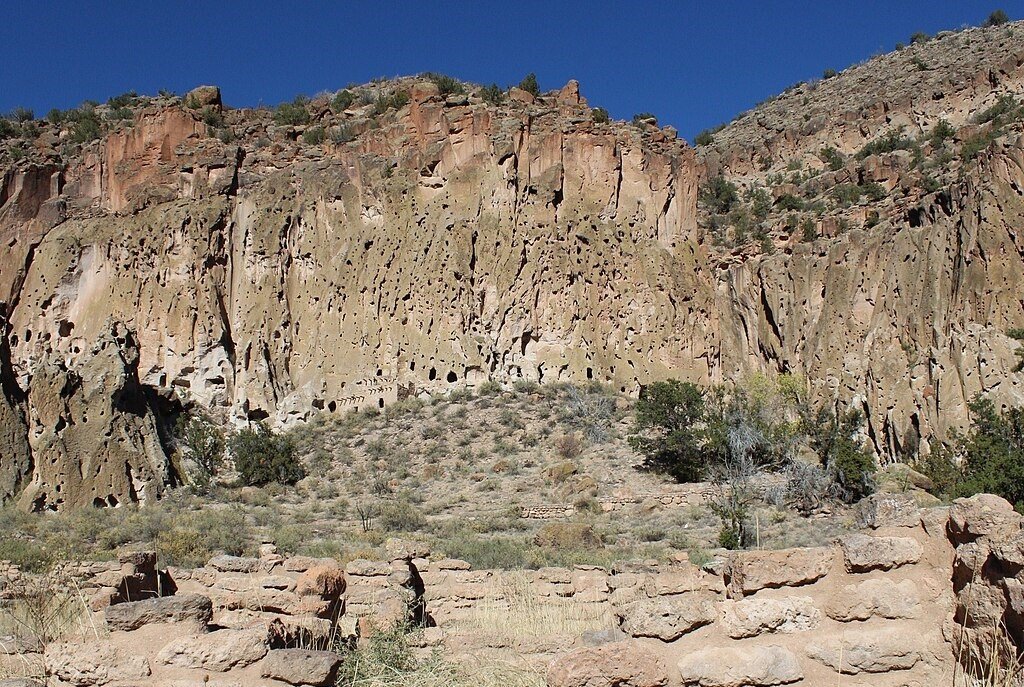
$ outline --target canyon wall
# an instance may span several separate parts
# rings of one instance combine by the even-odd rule
[[[339,135],[312,144],[304,139],[313,125],[283,126],[267,110],[225,110],[225,136],[202,123],[219,98],[201,112],[172,99],[156,100],[135,112],[133,122],[65,159],[45,146],[3,173],[0,231],[8,248],[0,263],[4,335],[0,351],[1,494],[35,510],[118,503],[153,497],[177,478],[167,450],[169,428],[182,408],[195,405],[236,424],[264,419],[286,427],[315,413],[384,406],[410,394],[438,393],[488,380],[600,381],[632,395],[652,380],[673,377],[715,384],[759,372],[803,374],[814,402],[859,407],[867,417],[867,436],[883,461],[925,450],[966,424],[966,399],[983,392],[1005,404],[1022,402],[1009,328],[1024,326],[1024,244],[1017,228],[1024,222],[1024,149],[1016,136],[1003,137],[939,190],[928,192],[901,170],[898,154],[852,164],[847,174],[872,174],[892,195],[877,206],[882,218],[833,233],[825,216],[819,240],[776,239],[770,252],[725,254],[705,233],[697,188],[711,173],[753,174],[740,160],[785,149],[740,145],[745,118],[721,133],[722,147],[696,154],[667,127],[595,122],[575,83],[538,98],[514,88],[505,104],[496,107],[474,93],[444,97],[432,83],[414,79],[396,84],[410,92],[410,103],[379,113],[370,104],[335,113],[320,100],[309,105],[315,124]],[[1022,87],[1019,56],[980,95],[971,80],[971,103]],[[858,140],[869,140],[893,110],[868,107]]]

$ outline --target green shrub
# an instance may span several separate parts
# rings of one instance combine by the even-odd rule
[[[748,198],[752,201],[752,208],[754,216],[759,220],[763,220],[767,217],[771,210],[773,203],[771,195],[764,188],[758,187],[749,192]]]
[[[805,209],[806,204],[804,200],[792,194],[786,193],[781,196],[775,201],[775,205],[783,211],[797,211]]]
[[[864,418],[861,412],[854,410],[838,414],[825,405],[813,413],[806,415],[803,422],[803,429],[809,437],[809,444],[817,454],[821,463],[833,478],[843,499],[849,502],[853,502],[871,493],[874,489],[873,477],[877,467],[874,458],[857,436]]]
[[[701,147],[712,145],[714,142],[714,134],[711,130],[705,129],[698,133],[694,140],[695,145]]]
[[[355,134],[351,127],[346,125],[339,125],[339,126],[331,130],[331,139],[336,144],[343,144],[355,140]]]
[[[888,194],[884,187],[876,182],[870,182],[861,187],[862,191],[868,198],[871,202],[878,202],[885,198]]]
[[[937,148],[943,145],[946,141],[951,139],[955,136],[956,130],[945,118],[941,118],[929,134],[929,138],[932,143],[933,147]]]
[[[828,146],[821,149],[818,156],[827,164],[830,170],[835,171],[842,169],[846,162],[844,156],[831,146]]]
[[[608,111],[602,107],[592,108],[592,120],[596,123],[607,123],[610,121],[610,117]]]
[[[325,131],[322,126],[315,126],[307,129],[303,132],[303,141],[308,145],[318,145],[323,143],[326,137]]]
[[[656,126],[657,124],[657,119],[655,115],[649,112],[641,112],[633,115],[632,122],[635,126],[640,126],[648,124]]]
[[[417,508],[407,501],[401,500],[386,505],[380,508],[378,522],[385,531],[413,532],[423,529],[426,524],[426,518]]]
[[[534,537],[534,542],[537,546],[564,549],[596,549],[602,547],[602,542],[590,526],[583,523],[572,523],[555,522],[546,524],[540,528]]]
[[[398,110],[408,104],[410,99],[408,91],[404,90],[398,90],[386,95],[383,94],[379,95],[374,104],[374,114],[379,115],[384,113],[391,109]]]
[[[138,94],[133,90],[132,90],[120,95],[112,97],[107,101],[107,105],[112,109],[126,108],[136,103],[138,99]]]
[[[857,153],[856,158],[863,160],[869,156],[894,152],[898,150],[908,150],[914,152],[919,151],[919,145],[911,138],[903,134],[902,128],[892,131],[868,143]]]
[[[822,78],[828,80],[826,79],[831,79],[837,76],[838,72],[834,69],[828,68],[823,71]]]
[[[951,446],[944,454],[947,469],[941,473],[934,469],[929,474],[950,497],[965,497],[980,493],[993,493],[1010,501],[1019,512],[1024,512],[1024,407],[1012,407],[1000,414],[992,400],[977,397],[969,403],[971,426],[966,436],[954,436]],[[943,457],[941,453],[933,462],[940,464]],[[953,456],[960,456],[959,465],[953,460]]]
[[[331,105],[332,111],[336,113],[340,113],[348,109],[356,100],[356,95],[351,91],[347,89],[344,89],[336,93],[336,94],[332,100]]]
[[[681,482],[697,482],[705,477],[710,457],[707,449],[710,440],[707,433],[708,415],[704,391],[692,383],[675,380],[654,383],[642,389],[637,403],[634,433],[629,438],[630,446],[643,456],[643,464],[646,469],[667,474]]]
[[[539,85],[535,73],[531,72],[525,76],[518,86],[520,89],[529,93],[536,97],[540,95]]]
[[[993,129],[980,132],[964,140],[960,150],[960,156],[965,161],[971,161],[983,151],[988,149],[997,137],[997,131]]]
[[[730,211],[739,198],[736,186],[730,182],[722,175],[711,178],[700,190],[699,198],[708,210],[716,214],[724,214]]]
[[[930,35],[924,32],[919,31],[911,35],[910,40],[910,44],[919,44],[927,42],[931,39]]]
[[[224,119],[222,114],[218,109],[211,106],[206,106],[201,113],[202,120],[206,125],[215,129],[224,126]]]
[[[193,480],[198,486],[206,486],[218,473],[223,461],[225,445],[223,435],[219,428],[208,419],[200,415],[183,416],[179,420],[177,426],[177,441],[195,465]]]
[[[1014,372],[1021,372],[1024,368],[1024,344],[1015,350],[1015,354],[1018,358],[1018,362],[1014,368]],[[1011,329],[1006,333],[1009,337],[1019,342],[1024,342],[1024,329],[1017,328],[1015,329]]]
[[[446,96],[456,94],[463,94],[465,91],[465,86],[458,80],[452,77],[442,74],[431,72],[421,73],[421,77],[425,78],[437,86],[441,96]]]
[[[33,110],[22,107],[16,107],[9,113],[9,118],[18,123],[25,123],[33,121],[35,119]]]
[[[845,206],[858,202],[862,194],[862,190],[860,186],[848,183],[835,185],[832,192],[833,196],[840,205]]]
[[[102,126],[94,108],[88,105],[83,105],[83,107],[67,113],[67,119],[73,122],[70,137],[71,143],[82,144],[98,139],[103,135]]]
[[[7,560],[18,566],[23,572],[34,573],[43,573],[49,571],[56,562],[51,552],[37,542],[13,538],[4,533],[0,538],[0,560]]]
[[[304,471],[295,454],[293,443],[289,437],[282,435],[275,435],[265,423],[260,421],[255,426],[243,429],[229,439],[229,448],[242,483],[252,486],[260,486],[275,482],[291,485],[304,477]]]
[[[504,101],[505,93],[497,84],[492,83],[491,85],[482,87],[480,90],[480,97],[485,101],[493,105],[499,105]]]
[[[993,27],[1000,26],[1009,22],[1010,18],[1003,9],[998,9],[991,13],[983,25],[985,27]]]
[[[307,97],[299,95],[290,103],[281,103],[276,109],[273,118],[276,124],[286,126],[301,126],[309,123],[311,117],[307,107],[309,101]]]

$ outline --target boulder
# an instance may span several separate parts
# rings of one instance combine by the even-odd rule
[[[847,571],[859,573],[874,570],[887,570],[918,562],[923,554],[923,547],[914,539],[901,537],[876,537],[860,534],[853,534],[841,538],[840,542],[843,552]]]
[[[1011,504],[1003,498],[989,494],[978,494],[969,498],[957,499],[950,510],[948,526],[949,532],[955,544],[969,543],[983,536],[998,538],[1008,538],[1021,530],[1022,516],[1015,512]]]
[[[63,685],[72,685],[76,687],[87,687],[104,685],[113,682],[132,684],[140,684],[138,681],[151,676],[150,664],[144,656],[127,655],[110,644],[104,643],[83,644],[78,642],[51,643],[45,650],[44,658],[47,674],[59,679]]]
[[[724,580],[730,597],[738,598],[765,588],[776,588],[809,584],[825,576],[832,567],[834,555],[833,549],[828,547],[800,548],[775,551],[752,551],[734,552],[727,561],[724,572]]]
[[[757,636],[770,633],[779,633],[786,634],[811,630],[818,626],[822,614],[810,597],[791,597],[780,599],[767,599],[753,598],[727,602],[724,607],[723,625],[731,638],[738,639]]]
[[[256,558],[221,555],[210,559],[208,566],[220,572],[250,573],[255,572],[259,569],[260,561]]]
[[[874,631],[850,631],[816,640],[808,645],[807,652],[810,657],[843,674],[882,673],[913,668],[921,658],[918,633],[901,631],[898,627]]]
[[[113,630],[130,631],[151,623],[186,622],[193,622],[205,627],[212,618],[212,602],[208,597],[197,594],[187,594],[157,598],[108,606],[104,611],[105,620],[109,629]]]
[[[557,657],[549,664],[547,672],[547,687],[662,687],[668,683],[668,677],[660,658],[653,650],[635,640],[605,644],[595,647],[578,649]]]
[[[224,672],[236,667],[244,667],[256,662],[265,656],[269,648],[267,629],[260,627],[241,630],[226,629],[206,634],[175,638],[156,655],[156,661],[160,664],[185,668],[200,669],[218,672]]]
[[[907,619],[918,617],[920,601],[916,584],[911,579],[897,583],[887,580],[877,579],[846,586],[828,601],[825,607],[826,614],[831,618],[840,622],[861,621],[876,617],[888,619]]]
[[[300,649],[277,649],[269,651],[259,666],[262,677],[283,681],[293,685],[324,685],[333,684],[341,659],[340,655],[329,651],[312,651]]]
[[[679,661],[678,666],[683,684],[704,687],[764,687],[788,684],[802,680],[803,674],[795,655],[789,650],[776,645],[753,647],[710,648],[696,651],[685,656]]]
[[[854,509],[858,524],[862,527],[876,529],[883,527],[917,527],[920,523],[920,509],[914,495],[907,493],[877,493],[859,501]]]
[[[210,85],[203,85],[193,89],[185,96],[184,101],[188,106],[198,109],[206,107],[214,107],[218,108],[222,105],[221,94],[219,87]]]
[[[575,106],[581,103],[578,80],[572,79],[559,91],[556,97],[556,101],[561,105]]]
[[[533,104],[536,99],[533,94],[518,87],[511,87],[508,92],[508,96],[510,100],[521,102],[528,104]]]
[[[325,599],[338,599],[345,590],[345,578],[344,571],[336,566],[317,565],[302,573],[296,582],[295,591],[300,597],[307,596],[315,596]]]
[[[620,613],[622,630],[634,637],[651,637],[667,641],[672,641],[697,628],[712,623],[716,619],[715,596],[709,593],[691,593],[670,597],[660,597],[639,600],[630,604]]]

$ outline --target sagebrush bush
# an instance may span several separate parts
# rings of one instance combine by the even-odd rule
[[[311,117],[307,107],[309,101],[307,97],[299,95],[290,103],[282,103],[276,109],[273,118],[275,122],[280,125],[291,126],[297,126],[309,124]]]
[[[275,435],[265,423],[261,421],[252,426],[241,430],[229,439],[229,448],[242,483],[251,486],[261,486],[273,482],[289,485],[293,485],[304,476],[305,472],[296,455],[292,439],[283,435]]]
[[[426,525],[426,518],[416,507],[407,501],[402,500],[386,504],[380,508],[378,520],[379,525],[386,531],[405,532],[412,532],[420,530]]]

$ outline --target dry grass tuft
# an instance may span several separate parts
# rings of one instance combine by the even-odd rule
[[[455,634],[470,633],[484,639],[492,646],[513,646],[515,642],[523,640],[536,641],[555,638],[575,638],[586,632],[614,627],[614,620],[607,604],[588,603],[573,598],[545,597],[538,595],[532,584],[530,573],[514,571],[503,573],[495,587],[495,594],[473,606],[467,619],[454,624],[451,629]]]

